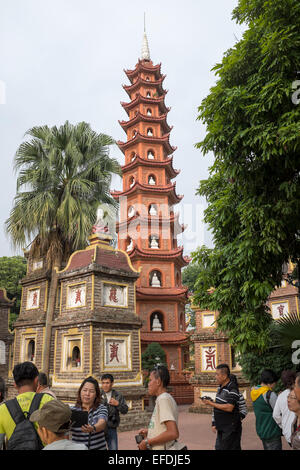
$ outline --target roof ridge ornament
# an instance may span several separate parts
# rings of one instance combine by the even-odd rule
[[[150,61],[150,53],[148,41],[146,33],[145,20],[145,12],[144,15],[144,31],[142,47],[141,55],[141,59]]]

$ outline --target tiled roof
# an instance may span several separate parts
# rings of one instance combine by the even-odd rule
[[[172,331],[170,332],[143,332],[142,330],[141,335],[141,341],[149,343],[153,342],[157,342],[162,344],[171,343],[178,343],[183,342],[187,339],[188,335],[184,333]]]
[[[118,270],[126,271],[132,273],[137,271],[132,267],[130,259],[126,253],[120,250],[113,249],[112,247],[104,243],[96,241],[84,250],[77,251],[72,254],[65,269],[59,272],[67,272],[80,269],[87,267],[93,263],[102,267]]]

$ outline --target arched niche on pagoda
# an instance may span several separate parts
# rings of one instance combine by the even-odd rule
[[[179,322],[180,320],[179,327],[180,331],[184,331],[185,329],[185,314],[183,313],[180,314],[180,318]]]
[[[149,274],[149,286],[152,287],[162,287],[163,285],[162,278],[162,274],[159,270],[155,269],[156,270],[152,270]]]
[[[132,188],[134,185],[136,181],[135,182],[135,178],[132,174],[132,176],[130,176],[128,180],[129,184],[129,188]]]
[[[151,313],[150,312],[148,324],[150,332],[151,331],[165,331],[166,329],[166,318],[163,312],[158,310],[156,310]]]
[[[155,175],[154,174],[150,174],[149,176],[148,174],[147,183],[147,184],[151,185],[155,185],[157,184],[157,180]]]
[[[132,238],[128,237],[127,236],[126,243],[126,251],[128,252],[132,250],[133,248],[133,242]]]
[[[157,204],[153,203],[151,203],[150,205],[149,203],[148,210],[148,214],[151,216],[157,216],[158,214],[158,208]]]
[[[158,235],[153,234],[149,236],[148,243],[149,243],[148,247],[151,249],[159,249],[160,247],[160,239]]]
[[[31,339],[28,343],[27,350],[26,360],[28,361],[32,361],[33,362],[35,358],[35,340]]]
[[[147,108],[146,113],[148,116],[152,116],[152,109],[151,108]]]
[[[155,158],[155,151],[152,149],[148,149],[147,154],[147,158],[150,160],[154,160]]]
[[[151,93],[148,89],[146,92],[146,96],[147,98],[151,98]]]
[[[131,218],[135,216],[136,215],[136,211],[133,205],[129,206],[128,209],[127,214],[129,218]]]
[[[154,132],[152,127],[148,127],[146,133],[148,134],[146,135],[150,137],[154,136]]]
[[[137,129],[134,129],[132,132],[132,138],[134,138],[137,134]]]

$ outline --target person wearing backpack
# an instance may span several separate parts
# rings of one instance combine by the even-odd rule
[[[38,378],[39,372],[35,365],[31,362],[25,362],[16,365],[13,370],[13,377],[18,394],[16,398],[7,401],[0,405],[0,433],[5,434],[7,441],[7,450],[38,450],[44,447],[37,433],[38,424],[29,422],[30,416],[34,411],[43,407],[43,405],[54,398],[47,394],[41,394],[35,393],[38,385]]]
[[[251,390],[251,397],[253,404],[253,408],[256,418],[256,431],[262,442],[264,450],[282,450],[281,430],[273,418],[273,411],[277,398],[277,394],[273,390],[278,380],[278,378],[274,371],[266,369],[262,371],[261,376],[260,385],[255,387]]]

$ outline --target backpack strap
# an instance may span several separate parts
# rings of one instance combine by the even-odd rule
[[[266,394],[266,400],[269,406],[271,406],[270,403],[270,399],[272,391],[270,390],[268,390]]]
[[[15,399],[8,400],[5,404],[12,418],[16,425],[26,419],[26,418],[18,402],[17,398],[13,398]]]
[[[38,409],[39,409],[41,401],[44,395],[43,393],[36,393],[31,403],[30,408],[28,414],[29,416],[35,411]]]

